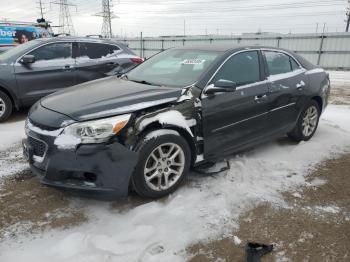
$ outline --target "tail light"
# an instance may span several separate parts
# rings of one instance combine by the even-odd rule
[[[143,60],[145,59],[138,57],[134,57],[136,58],[131,58],[131,61],[134,63],[139,64],[145,61]]]

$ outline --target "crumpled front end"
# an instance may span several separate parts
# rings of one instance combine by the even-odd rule
[[[94,144],[81,144],[71,148],[60,148],[55,144],[55,140],[62,130],[62,128],[54,129],[53,127],[36,125],[36,120],[39,120],[39,115],[36,114],[37,110],[32,110],[28,121],[33,121],[26,124],[26,137],[23,141],[24,154],[28,160],[32,171],[40,177],[42,183],[53,186],[64,188],[81,190],[99,193],[104,192],[111,196],[120,197],[127,196],[130,178],[137,162],[138,156],[136,152],[130,150],[121,143],[116,138],[106,143]],[[60,117],[58,113],[52,111],[47,113],[53,119],[56,114]],[[41,115],[45,114],[45,109],[41,107],[39,111]]]

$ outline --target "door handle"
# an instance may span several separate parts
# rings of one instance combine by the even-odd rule
[[[265,94],[261,95],[258,95],[254,97],[254,101],[258,103],[259,103],[263,100],[267,98],[267,95]]]
[[[66,70],[70,70],[74,69],[74,66],[72,65],[66,65],[61,69]]]
[[[304,87],[305,87],[306,84],[305,83],[302,79],[300,82],[296,84],[297,89],[300,90]]]

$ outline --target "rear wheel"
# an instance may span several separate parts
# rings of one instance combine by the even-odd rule
[[[316,131],[316,130],[318,126],[320,115],[320,110],[319,106],[317,102],[313,100],[311,100],[304,109],[299,118],[296,126],[288,135],[291,139],[298,142],[301,141],[306,141],[310,140]]]
[[[151,133],[137,146],[137,150],[139,153],[139,161],[132,177],[132,184],[136,192],[143,197],[154,198],[158,198],[166,195],[174,191],[184,180],[189,170],[191,157],[190,158],[191,152],[186,140],[174,131],[152,137]]]
[[[0,122],[2,122],[6,120],[11,115],[13,108],[12,102],[8,95],[1,91],[0,92]]]

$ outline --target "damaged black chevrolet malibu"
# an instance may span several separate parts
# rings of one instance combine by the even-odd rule
[[[208,45],[176,48],[165,51],[151,58],[120,78],[110,77],[78,85],[44,98],[31,108],[26,124],[27,138],[23,141],[24,151],[32,171],[40,177],[42,183],[63,188],[84,190],[90,193],[108,193],[119,197],[127,195],[131,188],[144,197],[155,198],[163,196],[175,190],[184,180],[190,168],[202,163],[213,161],[266,140],[285,135],[297,141],[307,141],[314,135],[321,114],[327,104],[330,87],[328,74],[295,53],[275,48]]]

